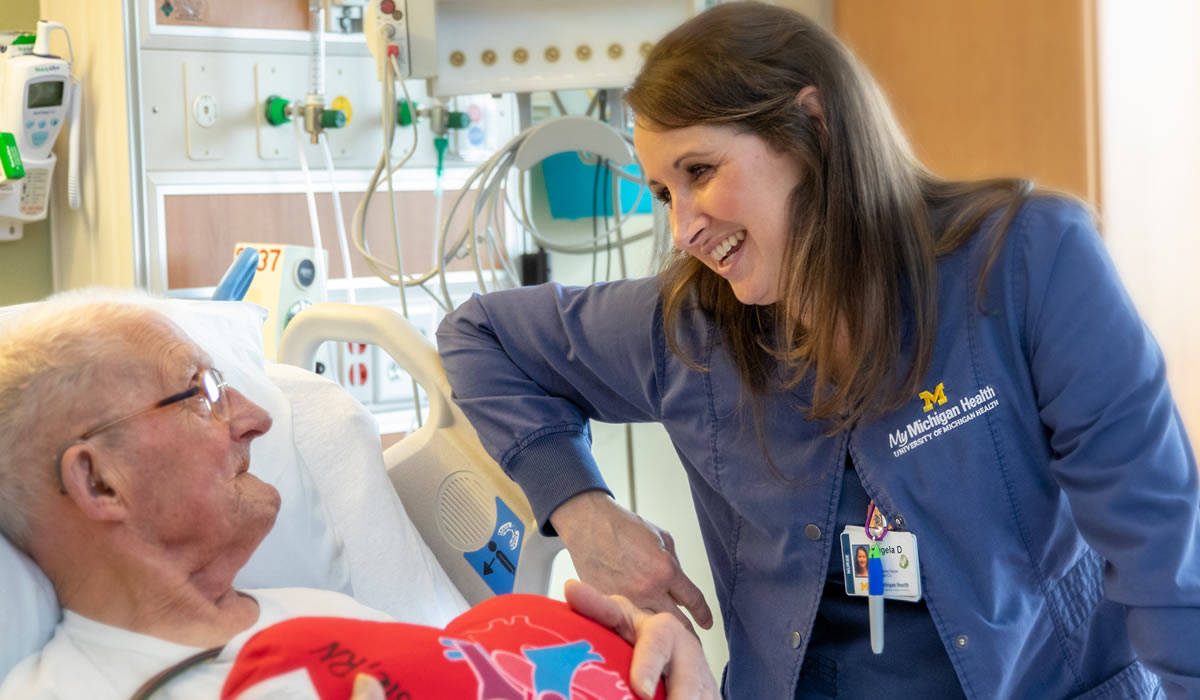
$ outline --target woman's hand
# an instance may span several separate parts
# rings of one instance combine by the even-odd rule
[[[359,673],[355,680],[352,693],[350,700],[386,700],[386,695],[381,683],[374,677],[366,673]]]
[[[660,677],[666,679],[668,700],[719,699],[716,681],[707,665],[699,640],[674,617],[665,613],[652,614],[639,609],[623,596],[605,596],[589,585],[572,580],[567,582],[564,592],[567,602],[573,610],[613,630],[634,646],[630,672],[630,684],[635,694],[644,700],[653,697]]]
[[[639,608],[658,613],[671,613],[691,630],[691,625],[679,606],[687,609],[698,625],[707,630],[712,626],[712,613],[701,591],[682,571],[671,535],[617,504],[603,491],[588,491],[572,497],[551,514],[550,520],[569,552],[580,578],[603,593],[623,595]]]

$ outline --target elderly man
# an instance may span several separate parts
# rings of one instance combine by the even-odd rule
[[[174,679],[161,679],[147,688],[180,697],[219,697],[242,648],[254,634],[286,620],[315,616],[380,621],[387,617],[340,594],[308,589],[234,590],[232,579],[273,525],[280,503],[277,491],[248,472],[250,443],[271,428],[271,416],[225,383],[206,355],[164,316],[141,306],[104,303],[53,305],[21,321],[0,338],[0,434],[0,530],[39,564],[54,585],[65,615],[45,649],[13,669],[0,689],[0,698],[57,697],[128,697],[157,675],[190,657],[195,664]],[[671,697],[715,697],[714,683],[695,639],[669,616],[646,616],[622,599],[608,598],[580,585],[567,588],[571,606],[635,641],[630,683],[640,696],[648,697],[665,668]]]

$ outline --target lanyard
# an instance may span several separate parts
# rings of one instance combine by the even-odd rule
[[[864,528],[866,536],[872,541],[868,556],[868,583],[870,638],[872,650],[875,654],[881,654],[884,646],[883,595],[884,591],[883,582],[882,557],[879,544],[886,536],[889,528],[886,519],[872,500],[868,507]]]

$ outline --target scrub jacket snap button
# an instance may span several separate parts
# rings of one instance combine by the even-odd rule
[[[801,644],[802,639],[800,633],[797,631],[793,631],[791,638],[791,645],[793,649],[797,649]]]
[[[969,642],[967,635],[960,635],[955,638],[955,646],[960,649],[967,649]]]
[[[805,529],[805,533],[808,538],[815,541],[821,539],[821,530],[816,524],[808,524]]]
[[[893,523],[896,528],[903,528],[905,523],[903,515],[896,514],[893,518]]]

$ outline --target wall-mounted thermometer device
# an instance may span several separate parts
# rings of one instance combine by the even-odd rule
[[[0,183],[0,241],[20,239],[24,223],[44,219],[47,215],[51,183],[56,160],[52,148],[62,127],[69,124],[68,199],[71,208],[78,208],[80,201],[78,162],[80,119],[81,83],[70,75],[74,55],[67,35],[70,61],[51,54],[49,48],[49,34],[56,29],[66,32],[61,23],[38,21],[36,35],[18,34],[0,36],[0,132],[10,133],[24,167],[23,177],[6,179]]]

